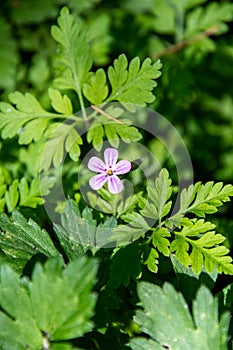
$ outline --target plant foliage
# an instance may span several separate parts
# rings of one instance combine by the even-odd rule
[[[149,338],[139,337],[134,338],[130,343],[133,350],[146,349],[163,349],[164,347],[178,349],[185,347],[187,349],[199,348],[204,350],[213,348],[220,349],[226,349],[227,341],[227,330],[229,326],[230,315],[227,313],[219,316],[217,299],[213,299],[211,292],[204,286],[200,287],[193,303],[193,312],[191,314],[185,301],[181,294],[176,291],[173,286],[167,283],[162,288],[150,283],[142,282],[138,288],[140,300],[144,310],[137,310],[135,320],[140,326],[141,330],[149,336]]]
[[[231,29],[233,20],[233,6],[230,1],[184,0],[127,0],[114,3],[97,0],[56,0],[35,2],[33,7],[30,0],[10,1],[1,3],[0,26],[0,135],[0,348],[4,350],[65,350],[130,349],[134,350],[179,349],[227,350],[232,348],[233,336],[231,317],[233,297],[232,277],[233,273],[232,253],[233,249],[231,198],[233,194],[232,110],[233,106],[232,71],[233,58]],[[132,164],[129,173],[119,175],[101,166],[95,173],[88,168],[90,157],[95,156],[103,160],[105,150],[110,147],[118,150],[118,161],[127,160]],[[106,184],[95,192],[88,181],[103,171],[105,176],[117,176],[124,189],[118,194],[110,193]],[[188,167],[186,158],[192,158]]]
[[[94,281],[97,266],[94,260],[88,260],[84,257],[70,264],[64,269],[62,261],[57,258],[49,259],[43,268],[40,264],[36,264],[31,280],[23,280],[12,270],[6,265],[1,266],[1,283],[0,302],[2,310],[0,316],[1,327],[0,336],[0,344],[3,349],[25,349],[26,346],[32,349],[38,349],[50,343],[70,339],[81,336],[88,331],[92,329],[92,324],[90,320],[95,303],[96,297],[91,291]],[[62,297],[63,303],[59,304]]]

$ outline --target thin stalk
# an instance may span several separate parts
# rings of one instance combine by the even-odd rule
[[[219,29],[219,27],[220,26],[216,25],[203,32],[192,37],[177,43],[173,45],[171,45],[164,49],[158,52],[151,55],[151,56],[153,59],[157,59],[163,57],[181,50],[185,48],[198,41],[202,40],[207,37],[209,37],[217,33]]]
[[[93,109],[99,113],[116,122],[117,123],[121,124],[125,124],[126,123],[122,121],[115,118],[100,108],[94,105],[91,105],[92,110]]]
[[[86,128],[89,128],[89,123],[85,107],[83,97],[80,86],[78,77],[76,73],[75,63],[74,60],[72,60],[71,71],[73,75],[75,85],[75,89],[78,95],[79,100],[81,109],[84,122],[86,126]]]

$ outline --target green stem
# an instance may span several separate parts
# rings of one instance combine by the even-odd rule
[[[82,113],[84,122],[87,128],[89,128],[90,124],[89,126],[89,123],[85,107],[83,97],[80,89],[77,89],[78,96],[80,103]]]
[[[85,107],[82,93],[81,88],[80,86],[78,77],[76,73],[75,64],[74,60],[73,59],[71,70],[73,74],[75,86],[76,91],[78,95],[79,100],[81,109],[84,122],[87,128],[89,128],[89,123]]]

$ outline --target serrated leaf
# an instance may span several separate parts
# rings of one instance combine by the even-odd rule
[[[168,201],[172,194],[171,179],[169,178],[169,174],[166,169],[162,169],[159,174],[159,176],[155,179],[154,186],[150,186],[147,188],[148,196],[149,200],[145,199],[143,202],[144,206],[142,210],[140,211],[142,215],[153,219],[160,220],[169,213],[172,203],[171,201]]]
[[[125,244],[129,242],[137,240],[139,238],[144,236],[146,232],[150,229],[150,227],[144,218],[138,213],[134,212],[132,213],[128,213],[124,215],[122,215],[122,219],[126,222],[123,226],[123,224],[118,225],[113,231],[112,237],[112,240],[116,240],[118,244]]]
[[[97,268],[97,264],[95,260],[88,260],[85,256],[71,263],[62,271],[62,264],[56,259],[49,260],[42,269],[41,265],[37,265],[33,272],[31,284],[29,286],[30,296],[33,313],[38,327],[46,332],[52,341],[59,340],[66,340],[81,336],[86,332],[92,329],[92,325],[90,318],[92,314],[96,299],[95,295],[90,292],[93,286]],[[50,293],[46,293],[49,289]]]
[[[61,45],[61,51],[57,59],[59,67],[58,68],[59,77],[55,81],[56,86],[62,89],[74,89],[80,96],[84,83],[89,80],[88,73],[92,65],[92,61],[87,39],[87,33],[78,22],[75,22],[75,17],[69,13],[69,8],[63,7],[58,18],[58,26],[53,25],[51,31],[53,38]]]
[[[16,211],[12,212],[12,219],[10,220],[5,213],[0,214],[0,248],[12,262],[12,266],[16,265],[15,266],[17,270],[22,270],[25,265],[32,256],[36,254],[41,253],[48,257],[55,256],[60,254],[54,246],[52,241],[49,235],[45,230],[40,228],[32,219],[26,220],[23,215]]]
[[[83,144],[82,143],[82,139],[75,128],[75,123],[71,124],[61,123],[53,123],[48,129],[45,134],[48,139],[44,146],[44,148],[40,166],[41,170],[48,170],[52,164],[56,169],[62,162],[64,157],[65,150],[76,160],[77,160],[81,152],[79,145]]]
[[[49,119],[35,119],[33,120],[28,122],[22,130],[20,130],[19,139],[19,143],[20,145],[27,144],[31,143],[33,141],[37,141],[41,138],[45,131],[48,125]]]
[[[229,250],[224,246],[220,244],[226,239],[221,235],[211,231],[215,226],[209,222],[206,222],[202,219],[199,220],[195,219],[192,220],[184,219],[182,220],[183,228],[179,231],[173,231],[177,237],[171,244],[170,251],[172,252],[176,252],[176,256],[186,268],[190,263],[194,273],[199,273],[204,265],[207,272],[211,273],[215,268],[220,273],[233,274],[233,269],[232,258],[228,256]],[[191,255],[190,252],[190,248],[192,248]]]
[[[171,252],[175,252],[176,256],[180,261],[186,268],[189,266],[190,262],[190,257],[188,253],[189,247],[189,245],[183,238],[179,237],[174,240],[173,240],[171,244],[170,249]]]
[[[19,144],[27,144],[33,141],[38,141],[44,133],[47,128],[49,120],[57,117],[58,115],[45,111],[35,97],[29,93],[23,94],[19,92],[16,92],[9,94],[9,99],[12,105],[4,102],[0,102],[0,127],[2,130],[2,138],[12,138],[17,135],[19,135]],[[15,104],[16,108],[12,106]]]
[[[142,137],[141,133],[140,133],[136,127],[125,124],[109,123],[109,122],[104,124],[105,133],[110,144],[114,147],[118,147],[119,145],[120,140],[122,140],[126,143],[135,142],[139,141]]]
[[[170,241],[165,237],[171,237],[171,235],[167,228],[158,228],[153,232],[152,237],[152,243],[154,247],[155,248],[159,250],[163,255],[168,256],[169,256],[170,252],[169,246],[170,248]]]
[[[230,314],[224,314],[219,321],[218,308],[217,300],[213,298],[211,293],[204,285],[200,288],[196,296],[196,299],[193,304],[193,318],[182,295],[176,291],[172,285],[165,283],[162,288],[147,282],[140,282],[138,289],[139,297],[144,310],[137,310],[135,320],[139,324],[142,331],[148,335],[147,339],[141,336],[140,340],[133,349],[144,349],[136,346],[145,346],[145,349],[154,349],[154,347],[147,347],[154,343],[161,346],[161,349],[165,347],[176,350],[185,349],[189,350],[194,349],[206,350],[207,349],[219,349],[223,350],[227,349],[227,339],[228,337],[227,330],[229,326]],[[132,343],[134,347],[136,337]],[[152,343],[147,343],[149,339]]]
[[[0,267],[0,303],[2,310],[0,313],[0,322],[1,326],[0,331],[0,345],[7,349],[9,344],[10,346],[14,344],[18,350],[25,348],[25,344],[29,344],[34,348],[40,348],[43,343],[43,337],[36,324],[33,316],[28,292],[23,283],[20,281],[19,276],[6,265]]]
[[[18,203],[19,195],[18,190],[18,186],[19,182],[18,179],[15,179],[9,187],[7,191],[5,193],[5,201],[8,211],[11,212],[15,209]]]
[[[210,214],[214,213],[218,211],[218,207],[222,205],[226,202],[230,200],[230,196],[233,196],[233,186],[229,184],[224,186],[222,182],[216,183],[210,181],[205,184],[198,182],[194,185],[190,185],[187,189],[183,189],[181,193],[180,200],[180,206],[179,211],[170,219],[178,225],[183,215],[189,212],[193,213],[200,217],[205,217],[206,214]]]
[[[83,91],[86,98],[92,103],[96,105],[97,105],[104,101],[106,98],[108,94],[108,87],[106,83],[106,75],[103,69],[99,69],[94,73],[92,74],[90,78],[90,82],[84,85],[84,87]]]
[[[61,93],[58,90],[50,88],[49,87],[48,93],[51,100],[52,107],[54,108],[56,112],[69,116],[70,115],[72,115],[73,111],[72,103],[67,95],[63,95],[62,97]]]
[[[61,225],[55,225],[56,232],[62,232],[63,237],[67,236],[68,240],[67,239],[63,239],[66,244],[63,248],[68,249],[67,254],[72,257],[74,248],[80,246],[83,251],[89,248],[89,244],[93,242],[94,233],[96,228],[96,221],[89,218],[89,220],[85,220],[82,216],[80,212],[79,207],[75,204],[73,200],[68,200],[66,204],[65,212],[61,217]]]
[[[20,280],[19,276],[7,266],[2,266],[0,270],[0,303],[1,307],[0,318],[1,329],[0,330],[0,345],[7,345],[7,335],[10,339],[9,344],[16,344],[15,349],[25,349],[26,343],[33,349],[39,349],[43,347],[45,339],[43,335],[46,334],[46,338],[47,342],[67,340],[82,336],[86,332],[91,330],[93,326],[90,320],[95,305],[96,297],[91,291],[97,271],[97,264],[95,260],[90,260],[84,257],[68,265],[63,270],[63,263],[61,259],[55,258],[50,259],[45,263],[44,267],[37,263],[32,274],[32,280],[24,279]],[[4,349],[12,349],[8,347]]]
[[[105,134],[111,146],[118,148],[121,139],[126,143],[135,142],[139,141],[142,137],[141,133],[140,133],[136,127],[130,125],[131,123],[130,121],[121,119],[118,123],[111,121],[102,114],[98,119],[93,122],[87,134],[87,139],[90,144],[92,142],[96,150],[100,151],[102,147]]]
[[[113,255],[112,259],[112,263],[110,267],[110,278],[107,286],[111,288],[118,288],[122,284],[127,287],[131,279],[136,280],[140,276],[141,272],[141,265],[140,260],[142,252],[142,249],[140,245],[133,243],[126,246],[116,250],[116,251]]]
[[[37,208],[37,205],[41,205],[44,203],[44,199],[41,197],[48,194],[50,190],[53,186],[55,181],[54,177],[43,176],[42,178],[37,177],[33,178],[30,185],[24,176],[20,181],[16,178],[13,182],[8,188],[4,185],[0,188],[4,189],[5,195],[4,199],[2,199],[2,208],[3,210],[5,203],[9,212],[11,212],[18,206],[25,206],[33,208]]]
[[[221,3],[213,2],[204,7],[198,7],[191,12],[187,16],[187,27],[185,31],[185,37],[189,37],[205,30],[209,29],[214,26],[218,26],[220,30],[224,23],[232,20],[233,16],[232,14],[233,8],[232,4],[228,3]]]
[[[161,65],[160,61],[156,61],[153,65],[150,58],[145,59],[140,65],[140,59],[136,57],[128,64],[127,57],[123,54],[116,59],[114,61],[113,67],[109,67],[108,72],[108,77],[111,84],[112,89],[111,93],[106,102],[117,101],[131,103],[144,106],[148,103],[154,102],[155,97],[151,92],[157,84],[155,81],[161,74],[160,69],[162,65]]]
[[[146,264],[148,268],[151,272],[156,273],[158,272],[158,267],[159,259],[158,261],[159,255],[156,249],[147,247],[144,252],[144,264]],[[149,249],[149,253],[148,255],[148,251]]]
[[[19,183],[19,188],[20,200],[19,205],[21,206],[25,206],[34,208],[38,205],[40,205],[44,203],[44,199],[41,197],[49,193],[50,188],[54,185],[55,179],[56,178],[48,177],[47,176],[41,178],[37,177],[31,180],[30,187],[29,186],[26,179],[22,178]]]
[[[107,218],[104,222],[97,225],[96,219],[93,219],[93,214],[91,209],[87,206],[81,213],[78,207],[73,200],[68,200],[66,204],[65,212],[62,216],[61,221],[61,225],[55,225],[55,230],[59,237],[62,237],[62,241],[61,243],[63,246],[67,255],[68,255],[72,260],[76,253],[75,250],[77,250],[78,256],[89,249],[95,253],[99,248],[103,247],[108,244],[111,240],[111,234],[113,230],[116,226],[116,219],[112,217]]]
[[[99,121],[94,121],[91,126],[87,133],[87,139],[88,143],[92,143],[94,147],[97,151],[100,151],[102,147],[103,143],[104,131],[103,127]]]

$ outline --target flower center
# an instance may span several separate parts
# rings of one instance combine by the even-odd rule
[[[108,169],[107,172],[108,175],[113,175],[113,171],[110,169]]]

